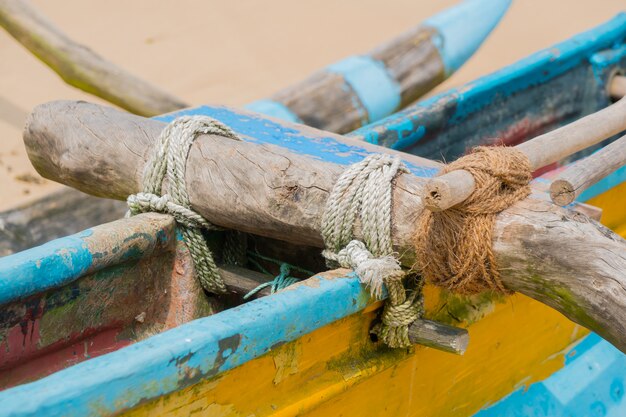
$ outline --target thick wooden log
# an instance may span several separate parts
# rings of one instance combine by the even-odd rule
[[[223,109],[225,118],[246,140],[240,141],[208,136],[198,137],[189,154],[186,178],[192,206],[210,221],[221,226],[293,242],[322,247],[323,243],[320,233],[321,216],[330,191],[345,165],[354,160],[346,157],[356,150],[347,139],[295,125],[284,127],[294,141],[269,143],[280,133],[281,125],[271,121],[256,124],[254,115],[243,115],[241,119],[253,125],[240,125],[234,112]],[[582,215],[554,205],[550,202],[528,198],[500,214],[496,226],[494,244],[504,283],[509,289],[521,292],[555,308],[571,319],[597,332],[620,349],[626,352],[626,242],[604,227]],[[123,199],[129,194],[140,191],[141,175],[153,143],[163,127],[163,123],[126,114],[112,109],[80,102],[55,102],[38,107],[31,116],[25,130],[25,142],[32,162],[43,176],[97,195]],[[396,179],[393,195],[393,241],[404,262],[412,266],[414,223],[423,208],[421,194],[425,178],[404,174]],[[432,163],[424,167],[424,160],[410,155],[402,155],[412,173],[432,174]],[[369,152],[395,152],[371,145],[360,150],[361,157]]]
[[[587,188],[626,164],[626,136],[623,136],[590,156],[575,163],[567,168],[553,181],[550,187],[550,193],[552,201],[556,204],[563,206],[570,204]]]
[[[58,74],[64,80],[71,85],[137,114],[152,116],[187,107],[181,100],[114,65],[83,45],[76,43],[59,30],[43,16],[30,6],[26,0],[0,0],[0,25],[19,42]]]
[[[288,120],[301,120],[326,130],[350,130],[388,114],[390,109],[397,109],[413,101],[450,75],[471,56],[499,21],[510,4],[505,0],[481,0],[462,3],[433,17],[389,42],[377,47],[368,56],[350,57],[314,74],[303,81],[278,92],[270,99],[248,104],[248,108],[267,115]],[[163,94],[161,91],[129,74],[69,38],[56,28],[26,1],[0,0],[0,25],[70,84],[137,114],[150,115],[171,111],[183,107],[182,101]],[[114,204],[67,189],[47,196],[31,204],[0,214],[0,219],[7,220],[6,229],[0,228],[0,256],[35,246],[49,240],[118,218],[119,209],[108,211],[101,208]],[[452,29],[459,25],[465,25],[468,16],[480,16],[469,32],[473,36],[458,38]],[[15,228],[31,224],[38,232],[21,234],[17,240],[12,238]],[[353,82],[364,76],[360,86],[370,84],[379,92],[386,87],[385,92],[373,96]],[[364,100],[373,109],[388,109],[371,115],[363,106]],[[376,82],[376,74],[389,81],[382,85]]]
[[[539,169],[602,141],[625,130],[626,126],[626,96],[606,108],[552,131],[516,146],[521,151],[528,156],[533,170]],[[426,186],[424,196],[426,208],[432,211],[441,211],[454,206],[464,201],[473,193],[475,186],[474,177],[466,170],[457,170],[432,179]],[[623,77],[616,76],[612,83],[621,83]]]

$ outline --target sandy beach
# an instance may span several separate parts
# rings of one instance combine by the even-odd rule
[[[430,1],[332,0],[210,1],[200,2],[187,0],[174,2],[140,0],[132,2],[116,0],[106,2],[70,0],[36,0],[34,5],[70,37],[88,46],[116,64],[176,95],[190,104],[215,103],[238,106],[262,97],[303,78],[313,71],[353,53],[363,52],[417,24],[437,12],[456,3],[452,0]],[[39,197],[61,186],[40,178],[31,166],[22,143],[21,131],[28,113],[37,104],[56,99],[80,99],[95,102],[102,101],[66,85],[61,79],[4,32],[0,30],[0,211]],[[625,0],[515,0],[507,14],[486,42],[465,66],[435,91],[442,90],[465,83],[601,23],[626,8]]]

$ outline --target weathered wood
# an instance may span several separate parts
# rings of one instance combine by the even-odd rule
[[[573,164],[558,176],[552,183],[550,187],[550,195],[554,203],[563,206],[570,204],[587,188],[626,164],[626,136],[623,136],[590,156]]]
[[[58,29],[24,0],[0,0],[0,25],[19,42],[58,74],[64,80],[71,85],[137,114],[151,116],[173,111],[187,106],[184,102],[109,62],[88,48],[73,41]]]
[[[411,103],[440,83],[457,70],[474,52],[495,26],[506,11],[510,3],[501,1],[483,2],[465,1],[430,18],[422,24],[410,29],[396,38],[377,47],[367,54],[349,57],[315,73],[307,79],[272,96],[271,101],[280,108],[277,113],[286,112],[291,114],[289,121],[302,122],[311,126],[340,133],[345,133],[382,118]],[[262,110],[267,101],[253,103],[248,109],[272,116],[278,116]],[[466,27],[465,33],[449,29],[459,25]],[[466,22],[468,16],[477,17],[470,26]],[[467,41],[468,36],[474,40]]]
[[[494,247],[506,288],[521,292],[555,308],[574,321],[590,328],[626,352],[626,242],[606,228],[582,215],[530,197],[499,214],[494,234]],[[293,242],[321,247],[320,223],[325,202],[343,166],[263,142],[264,132],[250,130],[248,139],[257,143],[206,136],[198,137],[189,153],[186,178],[192,206],[210,221],[221,226]],[[55,102],[38,107],[31,116],[25,130],[25,141],[31,161],[42,175],[97,195],[123,199],[129,194],[140,191],[141,174],[151,146],[165,124],[87,103]],[[421,197],[424,179],[404,173],[396,179],[393,195],[393,238],[396,249],[406,264],[413,265],[413,224],[423,208]],[[316,136],[327,145],[335,139],[338,147],[342,138],[302,127],[313,140]],[[410,155],[402,155],[411,166],[419,165],[424,160]],[[371,146],[368,151],[394,153],[387,149]],[[290,126],[292,134],[298,127]]]
[[[577,120],[567,125],[515,146],[529,158],[533,170],[539,169],[602,141],[625,130],[626,126],[626,98],[622,98],[615,103],[597,112]],[[473,193],[475,186],[474,178],[467,170],[457,170],[440,176],[431,180],[425,188],[424,197],[426,208],[432,211],[442,211],[464,201]],[[613,82],[620,79],[616,76]]]
[[[435,321],[427,320],[416,320],[409,328],[409,337],[412,343],[426,346],[453,353],[462,355],[467,348],[469,341],[469,333],[464,329],[449,326]]]
[[[270,280],[267,275],[240,267],[232,265],[222,265],[219,269],[220,275],[226,284],[229,290],[241,295],[245,295],[260,285]],[[257,296],[265,296],[270,295],[270,288],[264,288],[257,293]]]
[[[354,64],[355,69],[347,69],[350,65],[346,64],[346,74],[333,68],[341,68],[346,60],[315,73],[305,80],[275,94],[270,99],[285,106],[301,121],[310,126],[339,133],[347,133],[411,103],[446,79],[445,67],[433,40],[439,35],[435,29],[423,26],[418,26],[389,42],[377,48],[363,57],[358,57],[360,64]],[[388,78],[390,86],[376,85],[377,89],[396,89],[380,95],[378,104],[388,109],[383,115],[372,114],[367,110],[371,103],[364,102],[363,92],[358,90],[358,86],[352,85],[348,78],[351,72],[358,74],[358,65],[369,66],[379,65]],[[395,97],[395,102],[384,102],[384,96]]]

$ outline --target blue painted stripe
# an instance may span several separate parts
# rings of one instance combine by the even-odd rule
[[[92,233],[88,230],[78,234],[58,239],[37,247],[4,257],[0,261],[0,305],[13,301],[56,287],[64,285],[77,279],[92,267],[92,256],[84,239]]]
[[[256,115],[252,113],[241,113],[225,107],[217,106],[202,106],[195,108],[182,110],[154,118],[168,123],[178,117],[185,115],[204,115],[209,116],[226,124],[246,140],[254,143],[275,145],[289,150],[295,153],[305,155],[319,160],[342,165],[349,165],[359,161],[373,152],[360,146],[341,142],[332,136],[311,136],[299,130],[297,126],[286,126]],[[414,175],[431,178],[437,173],[438,168],[420,166],[404,161],[408,168]]]
[[[567,417],[608,416],[621,417],[626,415],[626,401],[624,397],[624,388],[626,373],[626,356],[594,333],[585,338],[566,355],[566,366],[545,380],[517,390],[498,402],[476,413],[474,417]]]
[[[446,10],[426,20],[423,24],[437,29],[440,37],[433,38],[446,68],[446,74],[449,75],[461,67],[476,51],[499,22],[511,4],[511,0],[467,0],[462,3]]]
[[[279,119],[294,123],[302,123],[302,120],[293,112],[287,107],[281,103],[267,99],[263,99],[251,103],[245,106],[246,109],[272,117],[279,118]]]
[[[202,378],[207,378],[236,367],[268,352],[275,346],[290,341],[339,319],[362,310],[370,301],[368,294],[353,274],[340,278],[324,278],[322,274],[284,291],[205,318],[199,319],[114,352],[79,364],[37,381],[0,392],[0,416],[87,416],[113,413],[191,385]]]
[[[380,119],[391,114],[399,107],[401,100],[401,90],[399,85],[395,79],[390,75],[383,63],[367,56],[352,56],[331,65],[327,67],[327,71],[342,75],[345,80],[355,92],[368,114],[368,121],[372,121]]]

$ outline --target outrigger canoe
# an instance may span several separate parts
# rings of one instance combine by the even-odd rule
[[[616,348],[550,308],[523,295],[463,297],[428,286],[425,292],[427,317],[469,329],[471,343],[462,357],[421,346],[406,350],[390,349],[371,341],[368,331],[379,307],[349,270],[322,272],[280,292],[229,308],[212,298],[192,297],[195,283],[185,248],[176,236],[174,221],[166,215],[147,214],[106,224],[0,260],[0,302],[3,314],[2,375],[4,386],[18,385],[0,393],[0,415],[381,415],[587,415],[594,412],[620,416],[626,408],[623,397],[624,356]],[[626,70],[626,15],[620,15],[601,26],[457,90],[444,93],[354,133],[354,137],[412,152],[460,155],[467,148],[500,136],[508,143],[520,142],[611,105],[606,87],[613,76]],[[364,141],[346,143],[310,130],[223,107],[204,106],[161,117],[164,122],[183,114],[205,114],[226,123],[242,135],[335,164],[349,165],[374,149]],[[581,199],[603,210],[603,221],[615,230],[624,231],[624,170],[620,170],[588,190]],[[437,170],[436,166],[418,166],[420,176],[433,176]]]

